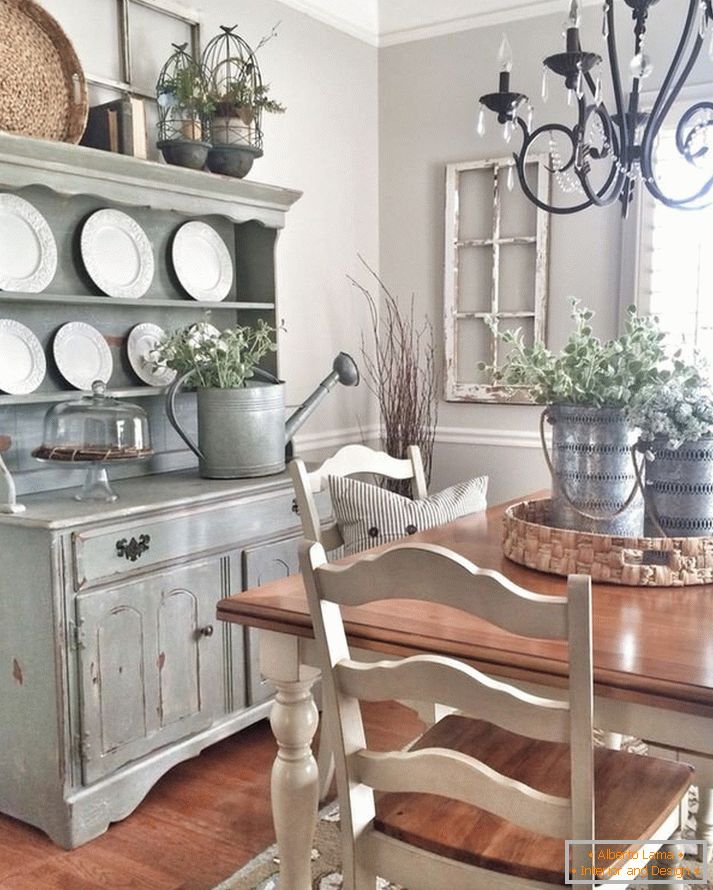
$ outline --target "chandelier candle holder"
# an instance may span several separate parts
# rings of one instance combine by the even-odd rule
[[[186,50],[187,44],[172,44],[175,51],[168,59],[161,70],[156,87],[157,104],[159,108],[158,137],[157,147],[161,150],[167,163],[195,169],[202,169],[206,164],[210,145],[205,139],[208,117],[213,108],[212,101],[208,93],[205,74],[201,64],[195,61]]]
[[[611,112],[603,99],[603,56],[583,49],[580,38],[581,0],[571,0],[564,30],[565,49],[543,59],[542,99],[547,102],[551,75],[563,78],[569,106],[575,106],[576,122],[571,126],[554,122],[533,127],[533,108],[527,95],[512,89],[510,81],[513,59],[508,39],[504,36],[498,58],[500,67],[498,91],[481,96],[477,132],[482,136],[485,130],[485,109],[495,113],[508,143],[518,127],[522,137],[521,149],[513,155],[520,184],[527,198],[538,207],[553,214],[571,214],[594,206],[605,207],[619,200],[626,215],[637,184],[643,185],[655,199],[672,208],[698,209],[710,203],[713,184],[713,156],[707,141],[713,134],[713,101],[696,101],[681,114],[675,126],[675,141],[679,156],[700,172],[700,182],[686,194],[672,196],[655,165],[657,139],[700,54],[708,32],[713,32],[713,0],[689,0],[683,26],[672,60],[650,109],[641,109],[641,84],[652,72],[653,64],[644,50],[649,11],[657,0],[604,0],[602,34],[605,44],[614,104]],[[559,191],[572,197],[570,203],[557,204],[536,194],[525,176],[528,156],[542,153],[543,141]],[[633,54],[627,69],[632,81],[626,94],[616,42],[613,3],[624,2],[630,8],[633,24]],[[713,58],[713,38],[709,50]]]

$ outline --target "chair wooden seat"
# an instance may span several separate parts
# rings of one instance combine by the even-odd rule
[[[557,885],[564,885],[564,847],[560,839],[537,834],[464,802],[428,794],[388,793],[377,797],[374,829],[432,853],[502,873]],[[595,751],[595,794],[596,836],[605,839],[648,839],[689,787],[694,769],[688,765],[598,747]],[[410,750],[432,747],[455,749],[491,766],[500,773],[551,795],[568,796],[570,785],[570,756],[569,745],[532,739],[503,730],[484,721],[451,714],[427,731]],[[621,860],[602,858],[602,864],[626,865]],[[597,855],[606,855],[607,845],[597,846]]]

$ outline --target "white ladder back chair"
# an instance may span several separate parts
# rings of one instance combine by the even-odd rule
[[[327,487],[329,476],[349,476],[359,474],[372,474],[398,480],[412,480],[412,494],[415,499],[427,498],[427,489],[422,458],[418,445],[408,446],[406,459],[398,459],[360,444],[346,445],[314,471],[308,472],[302,459],[294,458],[289,465],[289,471],[295,488],[297,504],[305,538],[322,544],[328,552],[342,547],[343,541],[336,522],[321,527],[314,495]]]
[[[304,542],[300,557],[315,633],[324,667],[325,707],[330,709],[342,822],[345,890],[374,890],[376,874],[415,890],[552,886],[516,874],[511,877],[470,862],[460,862],[404,842],[402,829],[389,833],[377,811],[384,804],[388,816],[390,798],[400,801],[390,812],[402,814],[410,795],[435,795],[476,808],[527,831],[563,840],[595,838],[594,810],[593,689],[591,584],[588,576],[570,575],[566,597],[544,596],[519,587],[497,572],[481,569],[446,548],[423,544],[398,545],[380,554],[370,554],[349,565],[330,565],[321,544]],[[570,653],[569,694],[567,700],[537,697],[455,659],[441,656],[415,656],[396,661],[364,663],[351,660],[340,609],[390,598],[408,599],[446,605],[481,618],[511,633],[566,642]],[[499,771],[469,750],[458,750],[455,740],[471,735],[482,743],[491,729],[500,738],[534,739],[538,750],[569,750],[564,766],[569,770],[564,794],[550,794]],[[367,748],[359,702],[405,698],[439,703],[457,709],[458,715],[445,718],[408,751],[374,752]],[[655,827],[673,831],[678,822],[678,788],[690,782],[690,770],[677,764],[674,799]],[[574,865],[592,864],[593,848],[582,845],[574,848]],[[373,791],[385,792],[377,808]],[[434,748],[426,742],[430,736],[439,741]],[[609,751],[606,756],[633,757]]]

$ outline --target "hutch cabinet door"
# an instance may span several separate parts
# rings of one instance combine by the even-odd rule
[[[243,553],[244,589],[253,588],[298,572],[299,568],[298,555],[298,547],[301,537],[292,538],[245,549]],[[247,646],[247,660],[249,667],[249,704],[257,704],[269,698],[274,692],[274,687],[260,675],[258,642],[259,632],[255,629],[247,628],[246,640]]]
[[[216,602],[222,596],[221,579],[223,558],[215,557],[128,584],[76,596],[76,618],[82,634],[79,648],[80,726],[79,746],[84,784],[89,784],[130,761],[210,725],[223,702],[220,633],[213,633]]]

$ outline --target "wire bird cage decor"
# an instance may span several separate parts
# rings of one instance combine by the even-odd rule
[[[206,45],[202,60],[215,106],[211,121],[211,140],[214,145],[246,145],[262,149],[262,100],[265,96],[265,90],[255,53],[245,40],[235,33],[236,26],[221,26],[221,32]]]
[[[210,144],[205,139],[208,127],[208,117],[212,109],[212,104],[203,67],[186,50],[188,44],[172,44],[174,49],[161,70],[156,87],[157,102],[159,109],[158,134],[159,138],[157,144],[168,162],[190,167],[203,168]]]
[[[235,31],[238,26],[221,26],[221,32],[208,43],[203,53],[202,62],[207,77],[209,91],[215,106],[211,115],[211,139],[213,146],[242,146],[261,151],[263,146],[262,113],[282,113],[285,107],[269,96],[269,85],[264,83],[256,56],[260,49],[277,34],[277,26],[261,39],[254,50]]]

